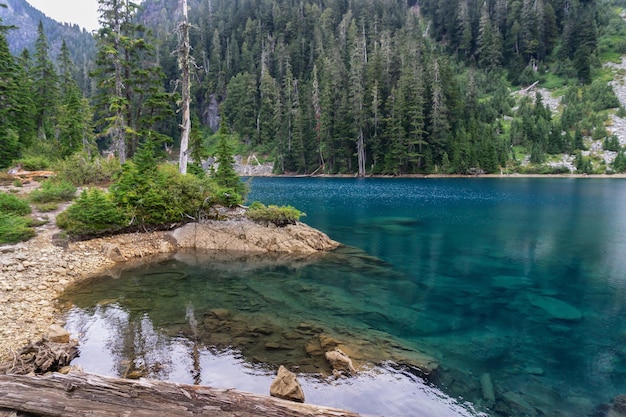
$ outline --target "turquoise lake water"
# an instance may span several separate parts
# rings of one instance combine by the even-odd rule
[[[626,389],[626,179],[541,179],[427,179],[254,178],[249,201],[293,205],[307,213],[303,221],[350,247],[316,261],[297,261],[215,257],[210,254],[180,253],[176,258],[77,288],[65,298],[76,305],[68,313],[68,328],[81,337],[81,358],[76,362],[93,372],[120,375],[141,367],[148,375],[183,382],[208,384],[266,393],[277,365],[284,363],[301,371],[307,402],[338,406],[373,415],[402,416],[508,415],[587,416]],[[319,332],[329,333],[342,340],[360,340],[364,349],[387,354],[389,345],[417,351],[435,358],[441,365],[437,373],[425,379],[415,370],[387,362],[355,378],[330,379],[317,376],[322,366],[307,355],[301,345]],[[485,386],[493,386],[493,397]]]

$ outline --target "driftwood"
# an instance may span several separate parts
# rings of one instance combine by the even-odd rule
[[[7,363],[0,365],[0,374],[17,374],[21,375],[32,374],[36,374],[40,375],[49,372],[55,372],[69,366],[71,361],[78,356],[77,342],[73,341],[68,343],[56,343],[48,341],[45,337],[37,342],[30,342],[18,352],[13,354],[13,359]]]
[[[55,373],[44,376],[12,375],[0,375],[0,415],[5,411],[24,413],[29,416],[63,417],[117,417],[124,416],[141,417],[166,416],[170,417],[187,416],[236,417],[268,416],[277,417],[358,417],[358,414],[337,409],[285,401],[276,398],[226,389],[220,389],[159,381],[145,380],[136,381],[73,372],[66,375]]]

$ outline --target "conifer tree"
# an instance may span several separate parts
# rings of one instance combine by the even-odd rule
[[[8,43],[6,39],[6,32],[9,28],[3,25],[0,18],[0,123],[0,168],[4,168],[8,166],[13,159],[17,157],[19,149],[19,137],[17,128],[14,124],[14,116],[19,108],[17,96],[19,87],[18,80],[18,69],[14,59],[10,52]]]
[[[97,99],[100,119],[104,121],[101,136],[110,138],[120,161],[124,163],[128,157],[132,157],[139,145],[140,140],[150,137],[158,144],[172,139],[159,129],[159,123],[172,115],[172,96],[164,91],[163,84],[164,74],[155,56],[155,49],[150,42],[150,33],[134,19],[139,6],[130,0],[99,0],[99,7],[101,28],[98,32],[98,57],[96,62],[97,68],[92,74],[98,82],[99,93]]]
[[[34,64],[32,68],[33,78],[33,98],[35,109],[35,122],[38,134],[40,140],[45,144],[48,139],[54,139],[54,134],[55,120],[59,97],[58,82],[58,77],[53,64],[49,57],[49,47],[47,38],[41,20],[38,26],[38,35],[35,46]]]
[[[90,153],[93,147],[93,131],[91,123],[92,113],[88,101],[83,98],[76,82],[73,77],[74,69],[74,65],[70,57],[69,50],[65,41],[62,44],[59,58],[60,78],[60,92],[61,97],[59,105],[57,120],[57,134],[60,147],[60,152],[61,156],[67,156],[80,149]]]

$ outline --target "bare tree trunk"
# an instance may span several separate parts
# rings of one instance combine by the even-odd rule
[[[119,101],[116,105],[116,111],[113,133],[116,148],[121,165],[126,162],[126,124],[124,114],[124,108]],[[116,16],[115,28],[116,34],[114,45],[115,53],[113,57],[114,61],[115,81],[115,100],[122,101],[124,97],[124,85],[122,75],[123,71],[120,54],[121,21],[121,17]]]
[[[366,168],[366,160],[364,140],[364,135],[362,127],[359,131],[359,134],[357,142],[357,148],[358,170],[358,176],[362,178],[365,174]]]
[[[188,151],[190,131],[191,130],[190,109],[190,51],[189,28],[187,0],[182,0],[183,20],[179,26],[178,30],[179,40],[178,52],[179,56],[179,66],[181,70],[182,80],[182,119],[181,130],[182,128],[179,161],[179,170],[182,175],[187,174]]]

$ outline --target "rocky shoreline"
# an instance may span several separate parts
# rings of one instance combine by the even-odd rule
[[[36,237],[25,243],[0,246],[0,314],[3,324],[0,328],[0,363],[11,359],[17,350],[32,340],[36,340],[47,333],[50,325],[63,323],[56,299],[71,284],[98,275],[116,274],[121,269],[134,266],[159,254],[167,256],[181,249],[234,250],[249,253],[272,253],[295,257],[309,257],[339,247],[337,243],[321,232],[301,223],[281,228],[256,224],[239,216],[230,220],[187,224],[181,228],[170,231],[125,234],[76,242],[55,243],[55,238],[59,231],[52,222],[40,228]]]

